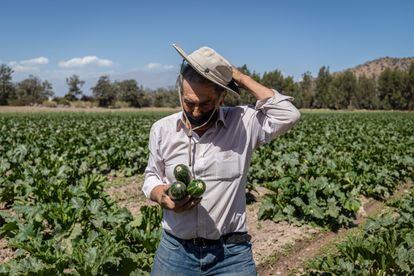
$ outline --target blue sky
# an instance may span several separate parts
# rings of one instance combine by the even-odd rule
[[[0,39],[0,62],[15,68],[14,80],[18,81],[31,74],[52,81],[57,95],[63,95],[66,91],[64,78],[76,73],[87,82],[83,91],[89,95],[89,89],[100,75],[109,74],[112,80],[134,78],[142,85],[152,88],[173,85],[180,61],[179,56],[171,46],[173,42],[179,43],[188,53],[205,45],[213,48],[236,65],[247,64],[250,69],[260,73],[276,69],[299,80],[306,70],[316,75],[319,68],[324,65],[330,66],[331,71],[343,70],[376,58],[387,56],[396,57],[414,57],[414,1],[218,1],[55,1],[15,1],[2,1],[0,8],[0,23],[2,27]]]

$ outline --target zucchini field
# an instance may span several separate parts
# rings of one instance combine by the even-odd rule
[[[131,112],[89,113],[83,112],[43,113],[0,113],[0,237],[13,253],[13,257],[0,264],[0,275],[17,275],[24,274],[47,275],[139,275],[149,273],[160,236],[161,209],[155,206],[142,206],[138,215],[134,215],[108,195],[104,188],[109,176],[127,177],[142,174],[147,162],[149,130],[153,122],[169,113],[162,112]],[[388,199],[400,184],[414,178],[414,113],[396,112],[307,112],[302,114],[300,122],[289,132],[255,151],[248,175],[247,192],[251,194],[262,188],[267,193],[262,197],[258,217],[263,220],[272,220],[275,224],[284,221],[296,224],[305,224],[331,231],[352,226],[361,205],[361,196],[381,201]],[[339,255],[322,257],[313,263],[312,270],[354,274],[372,265],[380,272],[414,272],[413,246],[414,242],[413,217],[407,215],[414,210],[414,201],[409,197],[393,205],[402,219],[394,223],[386,220],[370,222],[362,240],[346,241],[357,245],[351,249],[354,257],[344,261],[348,255],[345,244]],[[372,264],[371,259],[388,247],[372,253],[357,244],[369,241],[369,235],[392,235],[398,241],[403,241],[394,246],[396,252],[387,259]],[[352,267],[349,260],[357,260],[367,266]],[[383,230],[397,226],[399,230]],[[137,186],[136,193],[142,193]]]

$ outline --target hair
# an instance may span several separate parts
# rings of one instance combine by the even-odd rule
[[[206,78],[200,74],[192,67],[187,63],[186,62],[183,66],[182,73],[183,79],[185,79],[189,82],[200,84],[213,87],[218,96],[222,96],[222,93],[226,92],[226,89],[215,83]],[[180,86],[182,84],[179,84],[179,79],[178,77],[177,82]],[[183,93],[183,91],[180,92]]]

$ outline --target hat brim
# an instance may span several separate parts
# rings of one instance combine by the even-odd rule
[[[204,72],[204,71],[198,63],[193,60],[185,53],[183,49],[176,44],[171,44],[174,48],[190,66],[195,70],[201,75],[212,82],[227,90],[231,92],[239,98],[240,98],[240,91],[238,86],[236,82],[232,79],[227,85],[227,86],[220,83]]]

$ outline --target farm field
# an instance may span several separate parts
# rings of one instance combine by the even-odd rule
[[[144,198],[141,189],[148,153],[147,149],[149,130],[153,122],[171,112],[172,110],[136,112],[17,112],[13,110],[0,114],[0,194],[1,208],[0,274],[54,274],[93,275],[112,274],[137,275],[149,272],[160,233],[161,210]],[[367,261],[371,256],[352,249],[356,257],[345,260],[350,248],[340,249],[338,256],[321,256],[307,265],[305,261],[292,263],[289,257],[297,251],[313,248],[306,258],[310,259],[320,253],[315,243],[330,236],[336,245],[335,236],[346,237],[351,229],[362,229],[365,223],[369,229],[359,231],[363,238],[380,233],[385,236],[392,232],[398,242],[393,248],[396,253],[389,256],[383,263],[393,262],[393,266],[383,266],[385,271],[414,271],[413,256],[408,254],[413,247],[414,233],[406,224],[414,221],[408,215],[414,207],[409,191],[414,173],[414,113],[400,112],[317,112],[305,111],[296,127],[270,144],[256,150],[249,172],[247,190],[249,202],[247,207],[248,227],[253,239],[254,256],[261,275],[271,275],[293,271],[301,273],[320,271],[357,273],[370,265],[380,271],[381,261],[371,263]],[[371,215],[376,216],[389,204],[401,219],[394,223],[390,218],[366,219]],[[350,267],[348,263],[357,260],[367,266]],[[280,266],[289,267],[289,271],[279,270]],[[400,228],[383,232],[391,226]]]

